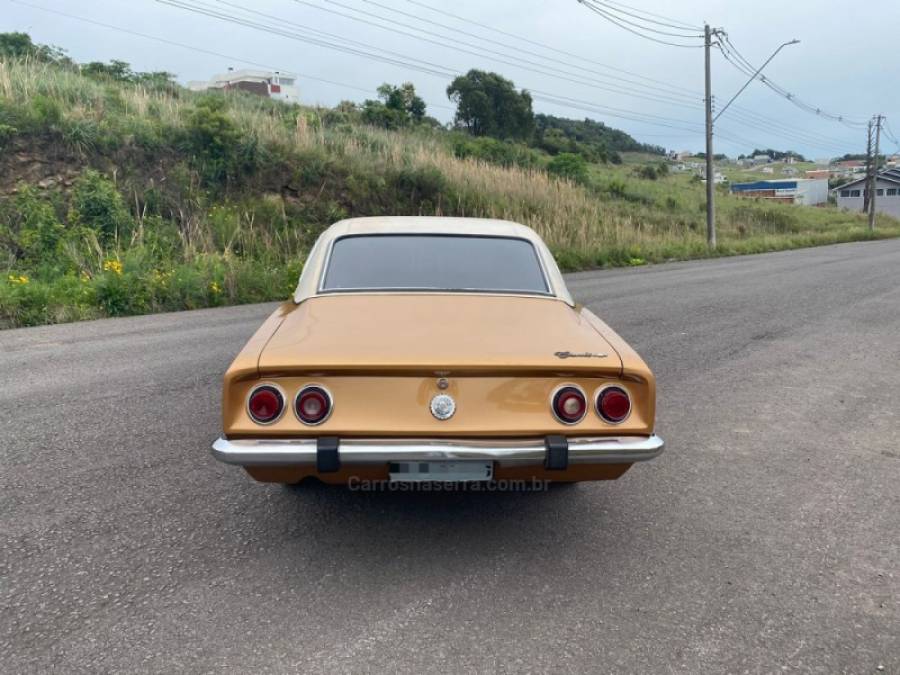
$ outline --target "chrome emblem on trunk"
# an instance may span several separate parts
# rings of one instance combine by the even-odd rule
[[[553,354],[558,358],[562,359],[575,358],[606,358],[608,354],[588,352],[576,353],[568,351],[558,351]]]
[[[438,394],[432,398],[430,405],[430,409],[433,416],[439,420],[445,420],[450,418],[454,415],[456,407],[454,399],[450,396],[446,394]]]

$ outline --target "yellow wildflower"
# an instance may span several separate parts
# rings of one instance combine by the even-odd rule
[[[26,284],[30,282],[29,277],[22,275],[9,275],[8,278],[9,281],[14,284]]]
[[[122,275],[122,265],[120,261],[111,259],[104,262],[103,267],[104,271],[111,271],[118,275]]]
[[[219,284],[215,281],[212,281],[209,286],[209,288],[212,293],[217,294],[221,293],[222,289]]]
[[[155,284],[162,287],[167,287],[169,281],[173,275],[173,271],[161,271],[155,269],[152,273],[152,279]]]

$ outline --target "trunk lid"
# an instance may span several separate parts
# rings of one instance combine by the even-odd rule
[[[312,297],[291,309],[261,352],[258,365],[261,375],[312,373],[445,373],[449,374],[518,373],[586,373],[619,376],[623,364],[616,351],[580,311],[555,298],[455,294],[393,293],[389,294],[337,294]],[[559,358],[557,351],[574,354],[569,358]],[[593,353],[601,356],[578,356]]]

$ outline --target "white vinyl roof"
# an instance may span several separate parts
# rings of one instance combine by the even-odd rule
[[[552,255],[544,242],[531,228],[514,222],[491,219],[413,216],[383,216],[342,220],[332,225],[320,235],[308,257],[294,295],[294,301],[299,304],[308,298],[317,295],[322,275],[332,245],[335,240],[348,235],[385,234],[413,234],[491,236],[520,238],[531,242],[537,252],[554,296],[570,305],[575,305]]]

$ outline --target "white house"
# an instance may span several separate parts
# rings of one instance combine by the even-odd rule
[[[232,90],[241,90],[282,101],[294,103],[299,102],[299,91],[296,85],[296,74],[275,71],[249,70],[251,69],[237,70],[229,69],[226,73],[215,75],[208,81],[196,81],[188,83],[188,87],[195,91],[203,91],[211,89]]]
[[[900,218],[900,169],[889,169],[878,173],[876,180],[876,194],[875,207],[877,212]],[[837,205],[841,208],[853,211],[862,211],[868,187],[867,178],[863,177],[832,190],[836,197]]]

